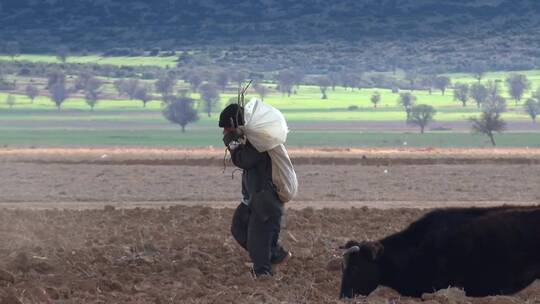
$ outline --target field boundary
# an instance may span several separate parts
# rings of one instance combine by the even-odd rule
[[[523,157],[515,158],[455,158],[451,157],[431,158],[369,158],[325,157],[292,157],[293,164],[298,165],[352,165],[375,166],[434,165],[536,165],[540,164],[540,158],[527,158]],[[215,166],[224,166],[223,159],[209,158],[199,158],[195,159],[186,158],[182,159],[138,159],[116,160],[28,160],[13,161],[16,163],[37,164],[87,165],[120,165],[124,166],[137,165],[162,166],[196,166],[200,167]],[[226,166],[231,166],[232,164],[229,159]]]
[[[489,207],[506,205],[515,206],[540,206],[540,202],[528,201],[294,201],[286,204],[287,209],[299,210],[309,208],[318,210],[323,209],[340,209],[361,208],[380,209],[384,210],[391,209],[426,209],[456,207]],[[234,208],[240,203],[237,201],[146,201],[124,202],[106,202],[100,201],[92,202],[66,201],[64,202],[0,202],[0,209],[52,210],[57,209],[82,210],[94,210],[115,208],[124,209],[144,208],[157,209],[180,206],[181,207],[192,207],[227,208]]]

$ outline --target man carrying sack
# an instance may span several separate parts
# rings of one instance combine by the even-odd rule
[[[243,108],[236,104],[231,104],[222,111],[219,122],[219,127],[223,128],[223,140],[225,145],[231,153],[231,160],[234,165],[243,170],[242,179],[242,191],[243,199],[235,211],[232,221],[231,231],[233,236],[242,247],[247,250],[253,263],[253,275],[257,277],[264,275],[273,275],[272,265],[281,264],[293,256],[279,244],[279,238],[281,227],[281,220],[284,209],[284,204],[273,181],[273,166],[270,154],[266,151],[259,152],[250,141],[244,122]]]

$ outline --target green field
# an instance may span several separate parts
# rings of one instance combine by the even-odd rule
[[[172,67],[176,66],[176,61],[177,57],[142,57],[144,56],[136,57],[106,57],[95,55],[79,56],[81,55],[74,55],[72,56],[68,56],[66,62],[69,63],[74,63],[87,64],[87,63],[112,65],[123,66],[156,66],[165,67],[167,66]],[[60,63],[60,60],[54,55],[37,55],[23,54],[12,59],[12,58],[6,55],[0,55],[0,60],[7,61],[24,61],[50,63]]]
[[[472,100],[466,107],[453,100],[453,91],[449,88],[443,96],[440,91],[414,91],[418,104],[424,103],[434,106],[437,111],[435,118],[438,123],[448,123],[453,126],[463,125],[457,129],[446,128],[442,131],[429,131],[423,135],[417,134],[415,129],[396,130],[396,125],[405,127],[405,112],[397,105],[398,95],[387,89],[328,89],[328,99],[322,100],[320,90],[317,86],[302,86],[295,88],[296,94],[285,96],[275,90],[275,84],[267,83],[270,93],[264,100],[282,111],[293,128],[289,140],[289,145],[302,146],[403,146],[406,141],[408,146],[481,147],[486,145],[486,138],[471,134],[466,124],[470,117],[478,116],[480,112]],[[39,96],[33,103],[19,90],[10,94],[16,97],[16,103],[11,109],[5,102],[8,93],[0,93],[0,145],[50,146],[59,145],[163,145],[204,146],[220,144],[220,137],[216,125],[219,108],[209,117],[204,113],[200,113],[200,120],[188,126],[188,132],[181,134],[178,127],[171,124],[161,116],[162,105],[158,95],[144,109],[141,102],[118,97],[112,83],[114,79],[105,79],[103,92],[108,98],[99,102],[92,113],[80,94],[68,99],[59,112],[49,97]],[[508,100],[508,111],[502,115],[506,121],[520,124],[520,129],[511,130],[497,137],[500,146],[540,147],[540,128],[532,123],[520,104],[515,106],[513,100]],[[71,56],[69,62],[109,64],[156,65],[162,66],[175,62],[173,57],[123,57],[105,58],[97,56]],[[20,89],[31,82],[38,86],[45,93],[44,87],[45,79],[35,79],[8,75],[7,80],[16,80]],[[504,79],[510,74],[506,72],[486,73],[482,81],[501,79],[502,95],[508,98]],[[21,55],[14,60],[58,62],[55,56]],[[532,83],[532,90],[540,86],[540,71],[524,71]],[[477,81],[469,74],[449,74],[453,83],[458,81],[469,83]],[[237,97],[231,86],[221,97],[221,109],[225,106],[231,97]],[[371,104],[370,98],[375,91],[381,93],[381,101],[377,109]],[[351,129],[350,124],[364,123],[362,130]],[[393,125],[386,130],[380,126],[385,124]],[[0,60],[12,60],[5,56],[0,56]],[[177,89],[187,86],[183,83],[179,83]],[[256,96],[254,92],[249,92],[248,98]],[[199,99],[198,94],[192,94],[192,98]],[[356,106],[356,110],[349,110],[349,106]]]
[[[145,146],[178,147],[184,146],[193,147],[222,147],[220,130],[216,129],[190,130],[190,132],[182,133],[178,130],[72,130],[66,129],[32,130],[25,129],[3,130],[0,139],[0,147],[11,147],[16,146],[29,147],[70,146],[76,147],[85,146],[93,147],[104,146]],[[297,147],[436,147],[490,147],[491,145],[486,137],[467,133],[452,133],[442,132],[421,134],[415,133],[381,133],[350,131],[313,131],[301,130],[290,133],[287,145]],[[495,136],[499,147],[521,147],[540,148],[540,141],[538,133],[507,133]]]

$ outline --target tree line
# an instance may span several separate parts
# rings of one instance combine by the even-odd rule
[[[228,71],[223,69],[211,73],[207,71],[192,70],[182,71],[182,75],[175,71],[169,71],[158,76],[153,83],[135,78],[114,80],[113,85],[121,99],[141,100],[143,108],[152,100],[160,99],[164,106],[164,116],[168,119],[178,119],[183,131],[187,124],[197,120],[197,111],[205,112],[209,117],[220,108],[220,93],[225,92],[229,85],[239,86],[243,81],[254,75],[245,70]],[[426,90],[431,94],[433,90],[439,90],[441,95],[445,95],[448,88],[453,88],[453,98],[465,107],[470,100],[474,101],[478,108],[482,109],[482,117],[484,125],[491,121],[494,127],[485,127],[487,133],[494,145],[493,131],[502,131],[504,127],[500,114],[506,110],[506,101],[501,95],[501,80],[481,82],[486,73],[480,70],[473,74],[477,82],[470,84],[457,82],[453,85],[450,78],[444,75],[420,76],[416,71],[408,71],[402,80],[407,82],[409,92],[398,93],[401,88],[393,88],[392,92],[400,94],[397,103],[404,108],[407,115],[407,123],[419,126],[422,134],[427,125],[433,121],[436,111],[432,106],[423,104],[417,105],[414,91],[420,89]],[[285,96],[296,94],[301,84],[311,84],[319,87],[322,99],[328,99],[328,90],[335,90],[337,85],[351,90],[362,89],[364,75],[353,73],[334,73],[316,76],[304,74],[301,70],[285,69],[274,75],[275,88]],[[57,70],[47,75],[47,83],[45,88],[58,110],[67,99],[74,94],[81,93],[92,112],[103,96],[103,86],[105,82],[87,70],[80,73],[70,88],[66,81],[66,72]],[[531,83],[524,74],[512,74],[505,79],[508,94],[517,105],[522,102],[526,93],[531,91]],[[540,110],[540,87],[523,102],[524,110],[534,122]],[[254,91],[263,101],[269,92],[268,86],[262,84],[263,77],[259,77],[253,86]],[[32,102],[39,94],[40,90],[34,84],[28,84],[25,88],[25,93]],[[381,101],[381,94],[376,92],[369,98],[375,109]],[[189,86],[189,90],[185,89],[175,92],[179,79],[184,80]],[[15,96],[9,95],[5,102],[11,109],[16,103]],[[188,97],[190,92],[198,92],[201,97],[199,101]],[[505,104],[493,110],[492,103]],[[7,83],[0,74],[0,84]],[[172,105],[180,101],[184,104],[182,106]],[[473,125],[477,125],[478,121],[473,119]]]

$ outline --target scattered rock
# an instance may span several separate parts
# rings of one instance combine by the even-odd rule
[[[183,276],[192,280],[196,281],[200,279],[204,276],[202,272],[199,268],[195,267],[187,267],[189,268],[185,268],[182,272]]]
[[[17,296],[15,290],[11,288],[7,288],[9,289],[0,289],[0,304],[22,304],[22,303]]]
[[[0,282],[7,282],[12,284],[15,283],[15,279],[13,275],[9,272],[5,270],[1,269],[0,270]]]
[[[55,300],[59,300],[60,298],[60,292],[54,288],[52,287],[45,287],[44,289],[51,299]]]
[[[13,261],[13,265],[14,269],[23,273],[29,272],[30,268],[30,260],[28,256],[25,252],[18,252]]]
[[[101,279],[98,284],[101,290],[106,292],[115,291],[122,291],[123,289],[122,285],[118,282],[112,280],[106,279]]]
[[[369,296],[369,298],[374,297],[378,297],[388,299],[396,299],[401,297],[401,295],[396,291],[394,289],[383,286],[378,286]]]
[[[480,298],[475,301],[475,304],[520,304],[524,302],[524,301],[520,299],[515,297],[505,296],[492,296],[490,297]],[[530,302],[533,303],[537,303],[535,302]]]
[[[46,261],[36,261],[31,264],[31,269],[32,269],[39,273],[44,274],[50,273],[54,271],[54,266],[50,263]]]
[[[454,288],[449,288],[447,289],[443,289],[431,294],[423,294],[422,297],[423,300],[433,300],[439,303],[444,304],[462,304],[471,303],[467,298],[464,291],[462,289]]]
[[[309,207],[302,210],[301,209],[301,213],[303,217],[308,219],[312,218],[315,214],[315,210],[313,208]]]
[[[332,258],[327,262],[326,269],[327,270],[331,272],[334,272],[341,271],[342,267],[342,259],[340,258]]]

